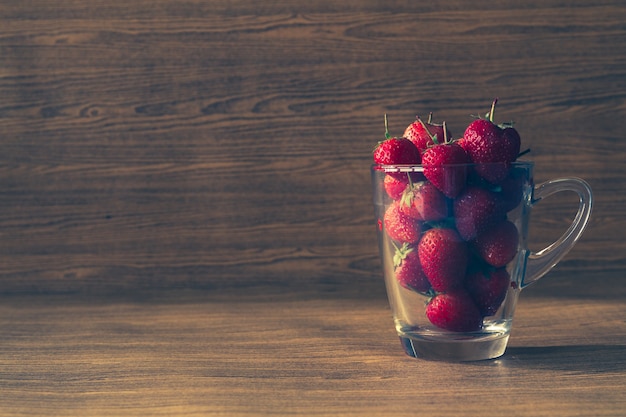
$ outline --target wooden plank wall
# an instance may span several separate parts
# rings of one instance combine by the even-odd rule
[[[19,1],[0,2],[0,293],[148,294],[161,291],[192,290],[209,293],[230,290],[252,295],[260,291],[303,291],[312,296],[340,294],[347,289],[366,294],[382,289],[371,207],[369,168],[373,145],[384,136],[383,114],[388,113],[392,134],[400,134],[416,115],[432,112],[459,136],[472,115],[488,111],[492,98],[499,97],[498,120],[514,120],[536,164],[536,182],[562,176],[581,176],[593,186],[596,200],[592,221],[582,240],[557,269],[563,273],[583,270],[590,278],[603,271],[626,268],[625,218],[626,8],[621,0],[431,2],[389,1],[167,1]],[[566,195],[537,207],[531,239],[537,250],[558,236],[572,218],[577,200]]]

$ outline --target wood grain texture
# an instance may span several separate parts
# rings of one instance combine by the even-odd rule
[[[389,114],[392,131],[398,135],[417,113],[433,112],[459,134],[472,115],[487,110],[493,97],[500,97],[499,119],[514,120],[537,165],[536,180],[575,175],[587,179],[595,190],[596,204],[591,224],[580,243],[557,268],[588,273],[626,268],[624,166],[626,105],[626,9],[621,1],[533,1],[511,6],[505,2],[450,2],[425,6],[406,1],[315,2],[187,1],[63,1],[3,2],[0,6],[0,293],[77,293],[100,294],[186,289],[210,291],[239,288],[281,290],[319,289],[322,294],[357,285],[379,288],[380,272],[374,232],[368,169],[373,145],[383,136],[382,114]],[[547,244],[568,226],[575,202],[554,200],[538,206],[531,237],[538,248]]]
[[[427,415],[450,416],[622,416],[626,406],[624,391],[626,368],[626,328],[624,302],[551,298],[522,298],[507,353],[500,360],[459,364],[420,361],[404,355],[396,336],[385,300],[315,298],[297,301],[283,296],[237,302],[235,298],[203,299],[198,296],[157,303],[88,301],[72,297],[13,297],[0,303],[0,416],[110,416],[181,415],[242,416],[246,415],[401,416]]]

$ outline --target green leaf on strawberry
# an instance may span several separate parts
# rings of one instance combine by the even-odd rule
[[[393,244],[395,251],[393,259],[394,263],[394,270],[395,276],[400,285],[405,288],[419,293],[426,294],[431,290],[431,285],[424,273],[419,259],[418,252],[415,247],[405,242],[400,248],[394,242]]]

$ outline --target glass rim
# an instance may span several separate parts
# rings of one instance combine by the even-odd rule
[[[387,173],[403,173],[424,172],[425,166],[421,164],[396,164],[392,165],[376,164],[372,164],[371,169],[374,171],[379,171]],[[460,167],[464,166],[468,167],[483,166],[501,166],[504,162],[494,162],[490,163],[474,163],[452,164],[446,164],[440,167]],[[534,165],[534,161],[517,161],[510,163],[510,168],[519,167],[532,168]]]

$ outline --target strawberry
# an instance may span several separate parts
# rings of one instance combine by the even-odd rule
[[[521,138],[518,131],[513,127],[512,122],[501,126],[503,130],[502,133],[507,145],[508,151],[508,160],[512,162],[516,160],[520,154],[521,144]]]
[[[469,241],[473,239],[493,224],[503,219],[505,214],[498,201],[497,194],[485,188],[477,186],[468,186],[459,197],[453,201],[453,211],[456,227],[459,234],[464,240]]]
[[[491,266],[496,267],[504,267],[515,257],[518,247],[519,234],[515,225],[510,220],[504,220],[480,233],[472,243],[472,247],[479,256]]]
[[[418,292],[425,293],[429,291],[431,287],[429,282],[424,273],[420,262],[417,249],[415,247],[405,243],[399,248],[394,244],[396,251],[394,257],[395,276],[402,287]]]
[[[383,219],[384,227],[388,236],[394,241],[402,243],[415,243],[420,240],[421,229],[421,225],[419,221],[403,214],[399,206],[399,202],[394,202],[386,209]]]
[[[402,196],[404,192],[409,186],[409,181],[408,177],[400,177],[393,175],[385,175],[383,182],[384,189],[389,197],[394,200],[399,200]]]
[[[445,141],[437,144],[425,150],[422,156],[422,164],[424,168],[424,176],[429,180],[445,195],[450,198],[456,197],[462,190],[465,186],[467,178],[467,166],[462,164],[468,164],[470,160],[464,149],[458,143]]]
[[[511,283],[510,277],[505,268],[492,269],[492,268],[487,269],[486,268],[473,270],[466,278],[466,286],[467,290],[478,307],[481,315],[484,317],[494,315],[497,311],[504,300],[508,289]]]
[[[469,255],[467,244],[460,237],[454,229],[448,228],[435,227],[428,230],[424,233],[418,245],[419,258],[424,272],[430,282],[433,289],[438,292],[445,292],[460,286],[466,273],[466,268]]]
[[[382,165],[416,165],[421,163],[419,152],[412,142],[405,138],[392,137],[381,142],[376,148],[374,152],[374,163]]]
[[[405,189],[401,199],[400,210],[408,216],[427,222],[433,222],[445,219],[448,215],[448,202],[446,198],[431,182],[423,181],[411,185],[409,188]]]
[[[383,185],[388,196],[394,200],[400,199],[405,191],[411,183],[415,183],[426,179],[421,172],[409,172],[403,173],[397,172],[393,172],[386,175],[383,181]]]
[[[443,329],[456,332],[468,332],[480,330],[482,323],[482,317],[478,308],[468,293],[463,290],[457,290],[453,292],[438,294],[431,299],[426,308],[426,315],[430,322],[436,326]]]
[[[443,141],[446,136],[451,137],[450,131],[444,131],[444,124],[434,124],[432,121],[432,113],[430,113],[427,122],[422,121],[419,116],[416,117],[416,121],[410,124],[406,129],[403,136],[412,141],[421,153],[422,153],[429,147],[439,142]]]
[[[478,119],[473,122],[467,127],[461,140],[459,140],[459,145],[464,148],[473,163],[480,164],[476,168],[477,172],[489,182],[496,184],[503,180],[507,175],[510,168],[510,164],[516,160],[520,150],[520,137],[516,130],[508,125],[504,128],[493,123],[493,118],[495,107],[497,100],[494,100],[492,107],[487,119]]]
[[[405,138],[391,137],[388,130],[388,125],[386,115],[385,117],[385,140],[379,143],[375,149],[373,157],[374,163],[382,165],[415,165],[420,164],[421,160],[420,153],[414,144],[409,140]]]
[[[516,208],[520,203],[523,197],[524,189],[524,184],[528,179],[524,177],[524,170],[520,170],[513,168],[508,175],[499,185],[500,189],[498,194],[501,205],[504,212],[508,212]]]

